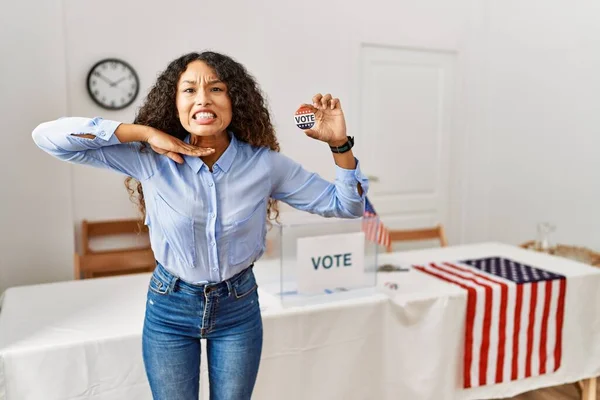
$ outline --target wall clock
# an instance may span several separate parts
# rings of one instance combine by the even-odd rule
[[[139,92],[139,79],[134,69],[127,62],[114,58],[109,58],[98,61],[90,70],[87,79],[87,89],[90,96],[96,104],[106,109],[113,110],[118,110],[123,109],[132,104]]]

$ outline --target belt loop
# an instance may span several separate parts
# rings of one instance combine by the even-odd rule
[[[226,282],[228,291],[228,297],[231,296],[232,292],[232,286],[231,281],[232,280],[228,279],[224,282]]]
[[[174,289],[176,284],[179,279],[177,276],[172,276],[169,285],[169,292],[174,292]]]

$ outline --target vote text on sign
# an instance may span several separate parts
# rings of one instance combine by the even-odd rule
[[[365,281],[365,236],[363,232],[347,233],[298,238],[297,243],[297,280],[299,293],[316,293],[339,288],[349,289],[362,286]]]

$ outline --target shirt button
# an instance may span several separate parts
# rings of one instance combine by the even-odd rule
[[[105,132],[103,131],[101,131],[97,134],[101,137],[104,137],[105,136]]]
[[[211,183],[210,181],[208,185],[210,186],[208,187],[210,187],[214,186],[213,185],[212,181]]]
[[[211,241],[211,245],[214,246],[217,244],[213,241],[212,243]]]
[[[214,213],[210,212],[212,213],[209,213],[209,217],[211,218],[214,218],[215,214],[214,216]]]

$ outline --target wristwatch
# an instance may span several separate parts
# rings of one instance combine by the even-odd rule
[[[344,153],[350,150],[354,145],[354,137],[350,136],[347,136],[348,140],[344,145],[338,147],[332,146],[330,146],[331,151],[335,153]]]

